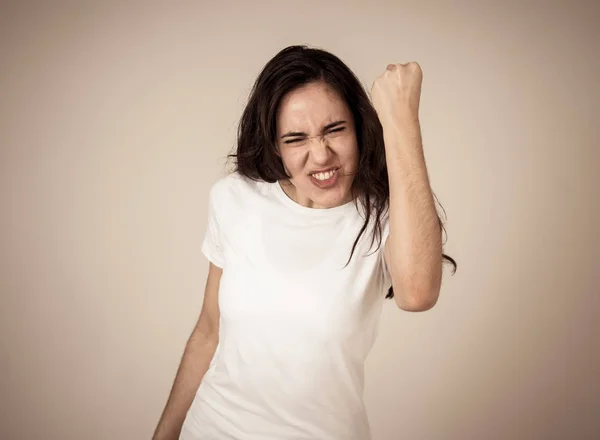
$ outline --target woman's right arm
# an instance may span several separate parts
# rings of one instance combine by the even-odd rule
[[[202,379],[208,369],[215,352],[218,342],[220,313],[218,303],[218,293],[222,269],[210,263],[202,309],[197,323],[188,341],[168,399],[154,434],[153,440],[177,440],[187,413]]]

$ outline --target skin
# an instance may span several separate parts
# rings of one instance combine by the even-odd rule
[[[400,308],[407,311],[422,311],[430,309],[437,301],[440,291],[442,254],[440,230],[424,158],[418,112],[419,108],[422,76],[418,63],[391,64],[374,83],[371,93],[373,102],[383,127],[390,188],[390,234],[385,245],[385,259],[391,273],[395,294],[394,299]],[[350,111],[339,96],[323,84],[310,84],[289,94],[283,101],[277,119],[279,152],[292,179],[280,183],[288,196],[303,206],[314,208],[331,208],[351,200],[350,190],[358,159],[358,151],[354,126]],[[197,324],[189,340],[168,401],[152,440],[177,440],[187,410],[215,352],[219,333],[219,315],[218,294],[222,270],[210,263],[203,307]],[[341,167],[340,179],[334,188],[326,190],[317,187],[310,181],[310,172],[334,165]],[[327,124],[341,120],[346,122],[326,131]],[[305,133],[282,139],[289,131]],[[298,138],[298,143],[284,143]]]
[[[418,63],[392,64],[374,82],[371,92],[372,101],[383,127],[390,189],[390,234],[385,243],[384,256],[391,275],[397,305],[403,310],[416,312],[431,309],[438,301],[442,275],[442,256],[441,233],[424,157],[419,118],[422,73]],[[358,160],[358,151],[354,125],[350,110],[340,96],[324,83],[313,83],[293,91],[283,99],[277,117],[277,132],[279,153],[291,179],[279,183],[291,199],[304,206],[314,208],[328,208],[338,206],[351,200],[351,187]],[[331,166],[341,166],[339,180],[334,188],[322,189],[312,184],[310,173]],[[338,120],[345,120],[342,131],[323,131],[327,125]],[[291,132],[301,133],[293,136],[285,136]]]
[[[152,440],[178,440],[187,412],[191,405],[197,389],[209,367],[219,341],[219,329],[220,311],[218,301],[219,286],[223,270],[210,262],[203,303],[199,318],[187,342],[169,397],[154,433]]]
[[[419,117],[419,113],[422,79],[422,70],[417,62],[404,64],[391,64],[374,82],[371,92],[371,98],[383,127],[390,192],[390,231],[385,248],[385,260],[390,272],[395,294],[394,298],[399,307],[407,311],[426,311],[435,305],[439,297],[442,275],[442,247],[441,232],[427,170],[423,148]]]
[[[281,102],[276,121],[277,130],[278,148],[284,165],[291,179],[279,183],[290,198],[303,206],[317,209],[335,207],[352,200],[351,188],[358,161],[358,149],[354,123],[351,111],[339,94],[323,83],[311,83],[289,93]],[[333,188],[321,189],[311,181],[311,174],[316,171],[325,169],[332,166],[340,167],[337,183]],[[333,126],[330,125],[340,121],[345,121]]]

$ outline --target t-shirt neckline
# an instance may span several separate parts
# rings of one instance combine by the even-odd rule
[[[330,208],[312,208],[304,206],[291,199],[283,189],[279,181],[274,182],[275,192],[277,196],[285,205],[298,212],[315,216],[324,216],[333,215],[346,212],[354,208],[355,201],[353,200],[341,205]]]

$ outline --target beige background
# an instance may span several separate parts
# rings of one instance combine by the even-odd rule
[[[369,359],[366,397],[375,440],[522,439],[599,439],[600,183],[597,170],[600,164],[600,7],[597,2],[337,2],[267,2],[125,3],[4,3],[0,8],[0,267],[1,403],[0,438],[62,440],[149,439],[166,400],[185,342],[200,310],[208,265],[199,248],[204,233],[208,188],[224,171],[224,157],[234,145],[236,125],[252,82],[269,57],[288,44],[305,43],[329,49],[346,61],[368,87],[389,62],[419,61],[424,71],[422,122],[427,162],[434,190],[448,215],[446,251],[458,260],[460,270],[453,278],[447,270],[439,303],[429,312],[410,314],[386,302],[380,336]]]

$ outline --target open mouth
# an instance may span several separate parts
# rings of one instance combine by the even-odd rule
[[[325,172],[321,172],[313,174],[312,175],[314,178],[320,181],[325,181],[333,177],[334,175],[337,171],[337,169],[333,169]]]
[[[337,181],[339,168],[335,168],[322,172],[320,172],[311,174],[311,179],[314,184],[322,188],[333,186]]]

